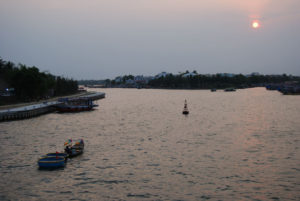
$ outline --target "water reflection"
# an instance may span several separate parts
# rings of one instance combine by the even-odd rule
[[[170,90],[102,89],[108,97],[98,102],[99,108],[94,111],[72,114],[50,114],[27,120],[1,123],[0,131],[1,147],[0,166],[1,180],[6,182],[0,184],[0,200],[27,200],[54,199],[111,200],[221,200],[280,200],[298,199],[300,190],[299,183],[300,173],[299,153],[300,127],[299,96],[287,97],[275,92],[268,92],[261,88],[255,88],[229,93],[192,90]],[[55,171],[38,171],[36,160],[41,154],[62,150],[64,141],[69,138],[83,138],[86,143],[85,154],[68,161],[65,168]],[[190,113],[187,117],[182,114],[182,106],[184,99],[188,100]]]

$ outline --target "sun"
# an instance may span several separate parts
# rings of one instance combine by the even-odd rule
[[[261,26],[259,21],[256,20],[252,22],[252,28],[257,29],[261,27],[259,26]]]

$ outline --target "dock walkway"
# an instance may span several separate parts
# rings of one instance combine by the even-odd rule
[[[49,101],[43,101],[45,102],[34,104],[28,105],[20,107],[12,108],[8,109],[0,110],[0,122],[3,121],[7,121],[30,118],[51,112],[53,112],[56,110],[54,106],[61,104],[63,102],[57,101],[53,101],[47,102]],[[98,92],[94,92],[87,95],[82,95],[74,98],[72,99],[81,98],[85,98],[93,100],[97,100],[100,99],[105,98],[105,93]]]

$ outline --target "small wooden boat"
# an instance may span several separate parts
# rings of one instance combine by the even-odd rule
[[[235,92],[237,90],[234,88],[227,88],[223,90],[226,92]]]
[[[70,158],[73,157],[80,155],[83,153],[83,149],[76,149],[72,148],[71,150],[72,151],[68,153],[70,154],[68,154]]]
[[[79,139],[81,140],[74,140],[74,145],[71,147],[74,149],[84,149],[84,143],[83,139]]]
[[[43,157],[38,160],[38,164],[40,168],[57,168],[64,167],[65,165],[65,159],[64,157],[54,156],[45,156]]]
[[[64,157],[66,160],[68,158],[68,154],[66,153],[50,153],[46,154],[46,156],[51,157],[56,157],[56,156],[60,157]]]
[[[187,101],[185,100],[184,108],[182,114],[186,115],[189,114],[189,111],[187,107]]]
[[[83,153],[84,147],[84,141],[82,139],[78,140],[75,140],[74,142],[74,146],[73,143],[72,139],[67,140],[64,144],[65,148],[65,153],[68,154],[68,157],[74,157],[79,155]]]

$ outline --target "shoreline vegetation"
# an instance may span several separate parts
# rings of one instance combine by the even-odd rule
[[[299,94],[299,89],[300,77],[286,74],[278,75],[262,75],[258,73],[253,73],[249,75],[224,73],[212,74],[199,74],[195,71],[175,74],[163,72],[155,76],[145,76],[141,75],[135,76],[131,75],[119,76],[114,79],[98,80],[83,80],[77,81],[75,80],[53,75],[47,72],[40,72],[36,66],[29,67],[23,64],[15,64],[9,61],[5,61],[0,58],[0,109],[7,109],[29,105],[46,101],[56,100],[62,97],[74,97],[82,95],[89,92],[81,91],[77,84],[92,88],[140,88],[163,89],[192,89],[196,90],[203,89],[208,89],[213,90],[231,88],[235,89],[257,87],[266,87],[271,90],[275,88],[283,88],[285,94],[296,94],[295,91]]]
[[[53,98],[57,98],[62,96],[73,95],[79,93],[78,88],[78,84],[76,80],[75,80],[53,75],[47,72],[40,72],[38,68],[34,66],[30,67],[23,64],[19,64],[17,65],[9,61],[5,61],[0,58],[0,104],[1,110],[5,105],[6,109],[10,105],[19,105],[26,104],[26,105],[52,99]]]
[[[131,75],[119,76],[112,80],[107,79],[105,80],[81,80],[77,82],[81,85],[92,88],[141,88],[164,89],[209,89],[220,89],[233,88],[238,89],[256,87],[265,87],[269,85],[293,85],[299,86],[300,80],[299,76],[288,75],[284,74],[280,75],[262,75],[258,73],[253,73],[249,75],[237,74],[222,73],[214,74],[199,74],[195,71],[191,72],[187,71],[184,73],[174,74],[163,72],[155,76],[150,76],[146,77],[142,76],[135,76]]]

